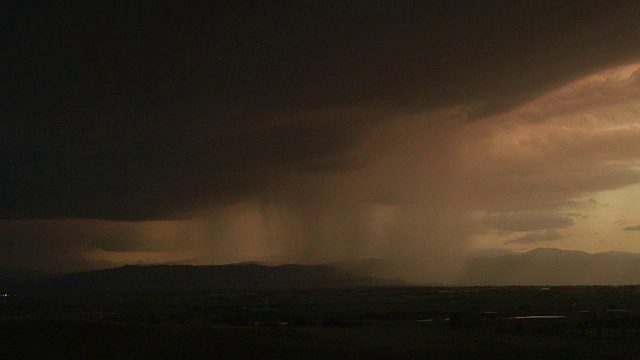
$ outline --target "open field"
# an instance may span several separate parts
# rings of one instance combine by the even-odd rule
[[[3,340],[0,355],[4,358],[272,358],[377,358],[476,359],[481,358],[522,359],[556,358],[571,359],[640,359],[640,286],[613,287],[605,286],[579,287],[367,287],[320,289],[281,288],[277,289],[244,288],[199,292],[90,293],[79,295],[55,295],[32,297],[10,294],[2,298],[0,334]]]

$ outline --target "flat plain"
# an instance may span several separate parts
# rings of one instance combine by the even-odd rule
[[[234,288],[200,291],[95,292],[30,296],[3,294],[0,316],[1,356],[5,358],[218,358],[222,359],[241,358],[303,358],[320,359],[333,358],[518,359],[640,359],[640,286],[490,287],[378,287],[315,288]]]

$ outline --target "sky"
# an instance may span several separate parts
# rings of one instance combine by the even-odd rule
[[[472,4],[433,1],[421,3],[347,2],[343,4],[244,2],[186,8],[179,4],[152,7],[88,3],[65,7],[55,4],[3,4],[9,49],[3,69],[12,89],[4,99],[7,121],[3,121],[2,204],[0,227],[0,265],[53,271],[71,271],[149,263],[220,264],[247,261],[275,263],[321,263],[385,258],[400,264],[395,275],[416,280],[453,281],[463,268],[466,255],[482,249],[499,249],[524,252],[541,246],[595,252],[618,251],[640,253],[640,94],[640,7],[635,1],[586,1],[554,2],[488,1]]]

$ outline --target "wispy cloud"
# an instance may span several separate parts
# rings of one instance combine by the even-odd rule
[[[538,212],[525,212],[510,212],[493,215],[488,217],[485,221],[489,227],[496,230],[517,231],[532,231],[553,228],[564,228],[569,227],[575,224],[573,220],[567,216],[563,216],[552,213]]]
[[[556,241],[564,237],[555,229],[551,229],[541,232],[529,233],[520,237],[504,242],[507,244],[531,244],[541,242],[545,242]]]

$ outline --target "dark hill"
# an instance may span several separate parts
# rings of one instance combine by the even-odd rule
[[[21,268],[3,267],[0,266],[0,292],[2,288],[12,287],[19,283],[21,283],[43,279],[49,275],[45,272]]]
[[[293,287],[332,287],[370,285],[379,284],[375,280],[351,272],[326,265],[292,265],[270,266],[254,264],[237,264],[233,265],[207,266],[172,265],[126,266],[117,268],[69,274],[25,283],[18,288],[21,292],[32,293],[40,293],[115,292],[176,291],[202,291],[226,288],[270,288]]]

